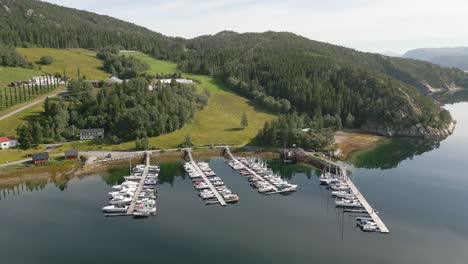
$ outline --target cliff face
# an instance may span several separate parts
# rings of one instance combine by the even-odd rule
[[[436,140],[440,140],[444,139],[453,133],[456,126],[456,122],[452,120],[449,124],[446,125],[441,128],[436,128],[419,124],[414,125],[409,127],[397,127],[390,125],[385,124],[385,125],[368,124],[362,127],[363,129],[375,134],[391,137],[418,137]]]

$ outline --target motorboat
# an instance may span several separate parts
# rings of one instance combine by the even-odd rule
[[[379,228],[375,225],[366,224],[361,226],[360,225],[361,230],[365,232],[375,232],[379,231]]]
[[[102,211],[106,213],[126,213],[128,209],[128,206],[114,205],[110,205],[102,208]]]
[[[235,202],[239,201],[239,199],[240,199],[238,195],[234,194],[226,194],[228,195],[224,195],[223,198],[225,201],[226,202],[232,203]]]
[[[341,183],[337,183],[339,184],[335,184],[329,185],[329,188],[334,191],[345,191],[350,190],[350,188],[347,184]]]
[[[124,179],[128,181],[137,181],[141,180],[142,177],[141,176],[137,176],[133,175],[131,176],[125,176]]]
[[[155,180],[150,179],[146,179],[144,183],[144,185],[156,185],[157,183],[157,181]]]
[[[109,204],[114,205],[124,205],[130,203],[132,200],[132,198],[120,196],[118,197],[114,197],[109,203]]]
[[[343,199],[341,200],[335,200],[335,205],[341,207],[362,207],[361,203],[360,202],[356,200],[351,200]]]
[[[332,191],[332,196],[339,197],[337,198],[342,198],[355,199],[356,197],[356,195],[348,191]]]

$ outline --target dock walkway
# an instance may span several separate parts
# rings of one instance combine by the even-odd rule
[[[224,199],[219,193],[216,189],[212,184],[203,171],[199,168],[198,164],[194,161],[191,151],[191,149],[186,149],[186,151],[189,157],[190,161],[195,169],[201,176],[205,182],[206,182],[210,189],[214,194],[219,203],[223,206],[226,206],[226,203]]]
[[[244,168],[257,178],[261,180],[262,181],[268,182],[261,176],[244,164],[245,165]],[[237,162],[240,163],[241,163],[240,161],[235,158],[231,152],[229,147],[226,146],[225,148],[226,152],[232,160]],[[272,186],[274,191],[269,193],[270,194],[280,193],[279,192],[279,191],[273,184]]]
[[[148,174],[150,162],[150,152],[146,152],[145,157],[145,168],[143,172],[143,174],[141,178],[129,207],[127,211],[127,215],[128,215],[132,214],[135,208],[139,195],[142,190],[144,186],[145,181]]]
[[[376,224],[379,229],[381,233],[390,233],[389,229],[388,229],[379,216],[365,198],[359,191],[352,181],[349,177],[345,177],[346,181],[346,182],[356,196],[363,207],[367,212],[368,214]]]

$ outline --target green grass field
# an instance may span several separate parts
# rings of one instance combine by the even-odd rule
[[[200,146],[222,144],[242,145],[248,143],[256,134],[259,128],[263,127],[264,123],[275,118],[275,116],[266,112],[260,110],[249,104],[248,100],[229,91],[220,81],[207,76],[183,74],[183,77],[193,79],[199,82],[197,85],[198,91],[203,91],[206,87],[211,93],[208,105],[202,110],[196,113],[193,120],[177,131],[156,137],[150,138],[150,146],[158,148],[175,148],[185,141],[186,134],[191,134],[193,145]],[[135,148],[135,142],[133,141],[115,145],[86,141],[78,142],[64,143],[63,147],[54,150],[50,153],[59,153],[68,149],[89,150],[93,149],[112,150],[130,150]],[[37,106],[22,112],[16,116],[7,119],[0,122],[0,127],[9,133],[14,133],[14,129],[22,122],[26,119],[33,117],[39,112],[43,110],[43,104]],[[132,56],[137,56],[148,63],[151,67],[148,73],[171,73],[177,70],[175,64],[170,62],[156,60],[143,54],[131,52]],[[249,126],[245,129],[240,128],[241,115],[244,111],[248,115]],[[13,160],[10,156],[7,160]]]
[[[18,67],[0,67],[0,87],[5,86],[12,82],[16,81],[27,80],[31,78],[33,76],[42,75],[43,73],[42,71],[35,69],[26,69]]]
[[[80,49],[62,49],[40,48],[17,48],[17,52],[25,56],[30,62],[36,63],[42,56],[49,55],[53,58],[53,63],[49,65],[41,65],[41,71],[45,73],[50,73],[52,74],[59,73],[63,74],[65,68],[67,76],[73,78],[77,78],[77,69],[80,68],[80,74],[86,76],[87,79],[96,79],[100,80],[108,78],[109,74],[105,72],[101,69],[103,62],[95,58],[96,53],[92,51]]]
[[[198,90],[203,91],[206,87],[211,93],[209,104],[205,109],[196,113],[194,119],[181,129],[174,132],[149,139],[151,146],[163,148],[167,148],[176,147],[184,142],[187,134],[191,135],[193,144],[197,146],[215,144],[228,144],[241,145],[250,141],[265,122],[272,120],[276,116],[261,111],[250,105],[248,100],[231,92],[219,81],[208,76],[187,74],[183,74],[183,77],[193,79],[199,82],[197,86]],[[176,64],[171,62],[156,60],[144,54],[132,51],[129,55],[137,57],[149,64],[152,68],[147,72],[152,74],[159,73],[172,73],[177,71]],[[240,121],[244,111],[248,115],[249,126],[245,129],[240,129]],[[128,142],[115,146],[109,146],[110,148],[123,149],[130,149],[135,146],[134,142]]]

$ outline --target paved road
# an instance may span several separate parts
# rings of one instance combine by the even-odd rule
[[[67,90],[66,89],[62,89],[64,90],[61,90],[48,96],[41,98],[30,103],[15,110],[2,116],[0,116],[0,121],[5,119],[18,113],[22,111],[38,104],[42,102],[44,102],[47,97],[54,97],[63,92]]]

